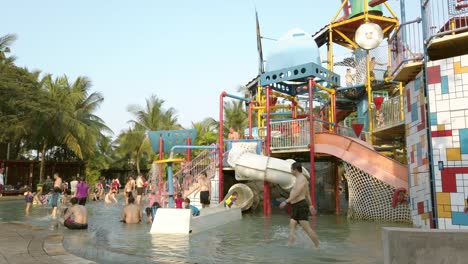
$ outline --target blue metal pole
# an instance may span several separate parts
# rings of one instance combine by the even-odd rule
[[[168,185],[169,203],[169,208],[173,208],[174,202],[173,185],[173,177],[172,162],[168,162],[167,164],[168,168]]]
[[[250,102],[250,98],[245,98],[230,94],[226,93],[226,95],[224,96],[228,97],[242,101],[249,103]]]
[[[173,159],[173,155],[175,150],[178,149],[218,149],[218,146],[201,146],[183,145],[176,145],[172,147],[171,150],[169,159]]]

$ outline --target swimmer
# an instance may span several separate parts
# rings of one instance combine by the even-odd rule
[[[190,202],[191,202],[189,198],[185,198],[184,203],[184,208],[187,209],[191,209],[192,213],[192,216],[199,216],[200,214],[200,212],[198,208],[190,204]]]
[[[60,204],[62,199],[61,190],[59,187],[55,187],[51,195],[49,202],[49,204],[52,208],[52,217],[54,220],[57,216],[57,210]]]
[[[140,205],[142,197],[144,190],[144,181],[143,177],[141,173],[139,173],[137,177],[136,184],[137,196],[136,200],[136,204]]]
[[[206,172],[202,172],[201,175],[200,179],[199,177],[200,195],[200,201],[202,205],[202,209],[203,208],[209,207],[210,203],[211,183],[211,181],[207,176]]]
[[[28,216],[29,216],[29,211],[34,198],[32,193],[28,189],[28,191],[24,193],[26,205],[25,211],[25,215]]]
[[[135,200],[131,195],[129,198],[128,196],[128,204],[124,206],[122,214],[122,218],[121,222],[128,224],[136,224],[140,222],[141,222],[142,216],[142,212],[139,206],[134,204]]]
[[[132,196],[132,193],[135,188],[135,182],[133,178],[133,176],[130,176],[126,184],[124,189],[125,195],[126,204],[128,204],[129,197]]]
[[[69,229],[87,229],[88,227],[88,216],[86,207],[78,204],[79,200],[78,198],[74,197],[69,201],[71,202],[71,206],[67,209],[65,211],[64,219],[61,221],[63,225]]]
[[[290,193],[290,197],[281,203],[280,208],[284,208],[288,203],[292,205],[292,213],[289,226],[288,246],[291,246],[295,239],[295,233],[296,225],[299,223],[302,227],[309,237],[313,242],[316,248],[318,248],[320,243],[317,236],[310,226],[308,220],[308,215],[311,210],[309,206],[310,198],[307,194],[308,186],[308,181],[302,173],[302,166],[300,162],[296,162],[291,165],[291,170],[292,174],[296,179],[295,183]]]

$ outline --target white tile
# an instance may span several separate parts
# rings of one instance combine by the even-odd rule
[[[441,229],[446,229],[445,222],[445,218],[438,218],[438,228]]]
[[[457,192],[464,192],[464,187],[462,186],[456,186],[457,190]]]
[[[452,144],[453,148],[459,148],[460,146],[460,142],[456,141],[455,143],[455,140]]]
[[[450,101],[450,109],[453,110],[465,110],[467,105],[467,103],[465,99],[464,98],[460,98],[458,99],[454,99]]]
[[[458,230],[460,229],[460,225],[453,225],[452,223],[452,219],[447,219],[445,224],[446,228],[447,229],[454,230]]]
[[[445,129],[447,130],[451,130],[452,129],[452,125],[449,123],[450,124],[445,124]]]
[[[458,92],[463,92],[463,86],[457,85],[455,87],[455,91]]]
[[[451,122],[451,113],[452,112],[439,110],[439,112],[437,112],[437,118],[438,124],[447,124]]]
[[[460,225],[460,230],[468,230],[468,226]]]
[[[457,57],[453,57],[455,63],[456,62],[457,62],[461,60],[461,57],[459,56],[455,56]]]
[[[465,200],[464,193],[450,193],[451,203],[451,205],[457,205],[464,206],[465,204]]]
[[[458,180],[457,178],[456,185],[457,186],[463,187],[464,185],[464,181],[462,180]]]
[[[450,114],[451,117],[464,117],[465,115],[465,111],[463,110],[459,110],[455,111],[451,111]]]
[[[454,136],[458,136],[459,134],[459,130],[457,129],[452,129],[452,135]]]
[[[435,186],[442,186],[442,181],[440,180],[435,180]]]
[[[468,179],[464,179],[463,181],[463,185],[464,187],[468,187]]]
[[[441,88],[441,84],[439,83],[435,84],[433,84],[433,90],[434,90],[436,95],[441,95],[442,93]]]
[[[462,154],[462,160],[468,160],[468,154]]]
[[[442,186],[435,186],[436,192],[442,192]]]
[[[456,174],[456,180],[463,180],[463,174]]]
[[[454,161],[447,161],[447,166],[451,167],[455,166],[455,165]]]
[[[455,129],[461,129],[466,128],[466,118],[464,117],[457,117],[453,118],[452,116],[451,120],[452,128]]]
[[[445,72],[447,68],[446,63],[442,63],[440,64],[441,76],[447,75],[445,73]]]
[[[456,99],[457,97],[457,93],[450,93],[449,95],[449,99]]]
[[[464,85],[468,84],[468,73],[463,73],[462,76],[462,81]]]
[[[451,58],[447,58],[446,60],[446,64],[450,64],[453,65],[454,59],[452,56]]]
[[[451,209],[451,211],[454,212],[459,212],[458,206],[453,206],[452,204]]]
[[[462,55],[460,59],[461,64],[462,68],[464,66],[468,66],[468,55]]]
[[[463,175],[463,179],[466,180],[468,180],[468,174],[461,174]]]
[[[464,94],[461,90],[460,93],[458,90],[456,93],[456,98],[464,98]]]
[[[450,94],[443,94],[442,96],[442,100],[449,100],[450,98]],[[456,98],[455,96],[454,98]]]
[[[458,212],[464,212],[465,206],[458,206]]]

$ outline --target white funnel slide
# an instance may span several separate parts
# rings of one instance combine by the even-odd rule
[[[251,188],[245,184],[239,183],[232,185],[227,194],[219,205],[219,207],[224,207],[224,202],[233,192],[237,192],[238,195],[236,203],[234,207],[242,208],[240,210],[244,211],[248,210],[252,206],[254,197],[254,194]]]

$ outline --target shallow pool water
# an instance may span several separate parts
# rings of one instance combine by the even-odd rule
[[[90,216],[89,230],[84,231],[70,231],[59,226],[59,230],[65,234],[64,247],[76,255],[102,263],[364,263],[382,263],[383,255],[380,229],[384,226],[403,226],[395,224],[382,224],[371,222],[360,222],[348,221],[345,216],[320,215],[311,221],[321,241],[321,248],[317,251],[301,228],[297,228],[297,242],[291,247],[287,247],[288,225],[289,220],[287,214],[277,210],[272,217],[266,218],[260,215],[245,215],[242,220],[204,232],[188,236],[154,236],[149,234],[150,224],[125,225],[119,222],[123,200],[120,196],[119,204],[107,205],[101,202],[87,204]],[[0,202],[0,221],[15,221],[28,223],[48,228],[54,228],[49,216],[51,208],[34,206],[29,217],[24,216],[24,202],[20,201]]]

